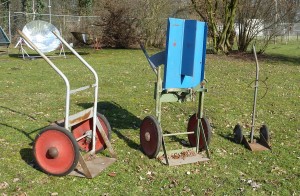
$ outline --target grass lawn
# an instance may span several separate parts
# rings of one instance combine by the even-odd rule
[[[98,111],[106,116],[112,127],[112,143],[119,159],[94,179],[79,178],[70,176],[58,177],[46,175],[34,167],[32,145],[35,137],[40,130],[52,122],[64,118],[65,88],[63,81],[43,59],[25,60],[16,57],[17,50],[11,48],[10,55],[0,56],[0,166],[0,195],[171,195],[300,195],[300,105],[300,53],[299,42],[287,45],[271,45],[264,56],[259,56],[260,64],[260,79],[266,80],[267,86],[260,82],[257,109],[257,129],[263,122],[268,125],[271,135],[272,151],[256,152],[254,153],[231,141],[233,127],[239,122],[244,126],[244,135],[249,132],[253,100],[253,81],[255,77],[255,63],[253,55],[240,56],[236,55],[228,56],[207,55],[206,73],[208,93],[205,94],[204,109],[205,116],[209,119],[213,128],[213,134],[210,146],[211,158],[209,162],[172,167],[164,166],[157,160],[148,158],[140,151],[139,136],[139,124],[144,117],[155,113],[155,103],[153,97],[155,76],[148,64],[141,50],[116,50],[108,49],[96,51],[91,49],[77,49],[82,55],[96,70],[100,79]],[[188,119],[197,109],[196,103],[189,102],[180,104],[163,104],[162,129],[172,132],[180,130],[185,131]],[[72,89],[91,84],[93,78],[73,55],[67,53],[67,58],[57,58],[52,60],[70,79]],[[93,99],[93,92],[89,90],[71,96],[71,113],[75,113],[91,106]],[[170,142],[175,146],[179,145],[175,140]],[[186,135],[179,138],[187,139]],[[113,171],[117,175],[110,175]]]

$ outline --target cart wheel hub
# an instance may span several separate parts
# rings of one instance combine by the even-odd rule
[[[59,153],[56,147],[50,147],[47,152],[47,154],[48,154],[50,158],[55,159],[58,155]]]
[[[151,133],[147,132],[146,131],[145,136],[146,141],[148,141],[149,142],[151,138],[150,134]]]

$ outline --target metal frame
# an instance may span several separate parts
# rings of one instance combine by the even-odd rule
[[[30,56],[27,52],[23,46],[25,42],[25,45],[27,45],[25,41],[24,43],[24,38],[20,38],[18,42],[17,43],[14,48],[17,48],[19,45],[19,55],[21,51],[21,55],[23,55],[18,57],[22,57],[24,59],[28,58],[31,59],[42,57],[41,55],[39,56]],[[58,57],[62,57],[61,56],[65,58],[66,58],[65,52],[63,44],[61,44],[60,52],[58,56]],[[56,56],[52,56],[50,57],[55,57]],[[49,57],[51,56],[47,56]]]
[[[197,119],[196,142],[197,142],[196,148],[187,148],[183,150],[172,150],[167,152],[166,146],[166,142],[164,141],[164,137],[174,136],[179,135],[183,135],[194,134],[194,132],[185,132],[166,134],[162,134],[162,142],[163,152],[158,154],[156,158],[164,157],[164,159],[159,159],[167,165],[172,166],[210,160],[210,155],[206,137],[202,126],[201,119],[203,116],[203,110],[204,94],[208,90],[204,87],[204,83],[200,84],[194,88],[182,89],[184,88],[176,89],[162,89],[161,66],[156,63],[154,59],[150,57],[142,44],[140,46],[157,78],[155,92],[155,114],[157,118],[159,125],[161,125],[161,106],[163,102],[177,102],[194,101],[195,97],[196,97],[196,93],[199,93],[198,107],[197,110],[198,114]],[[196,153],[195,157],[191,158],[187,158],[184,160],[180,159],[176,160],[171,159],[167,156],[173,153],[179,153],[187,150],[192,150]],[[199,143],[200,133],[204,141],[205,145],[206,157],[202,157],[199,153]],[[164,52],[153,55],[152,57],[156,55],[158,56],[164,55]]]
[[[104,161],[94,160],[92,164],[86,164],[87,161],[84,161],[84,158],[80,154],[79,162],[83,170],[82,172],[72,173],[75,175],[83,177],[92,178],[96,176],[100,172],[104,169],[103,166],[99,167],[95,169],[93,163],[97,163],[101,162],[101,164],[107,163],[109,165],[116,160],[116,154],[113,149],[109,140],[104,131],[102,126],[97,117],[98,88],[98,76],[95,70],[74,50],[62,37],[54,32],[51,32],[66,46],[90,71],[94,75],[95,83],[90,85],[71,90],[69,80],[59,68],[42,52],[30,41],[22,31],[18,31],[21,36],[35,51],[39,53],[42,58],[54,69],[59,76],[63,79],[66,86],[65,112],[65,116],[64,120],[59,123],[63,123],[65,128],[71,132],[71,128],[72,126],[91,118],[93,118],[92,137],[92,150],[87,154],[91,155],[95,155],[95,148],[96,130],[97,127],[110,153],[113,158],[109,158],[103,157]],[[70,95],[90,88],[94,88],[94,100],[93,107],[90,108],[70,116]],[[100,171],[91,171],[90,167],[94,167],[91,169],[95,170],[100,169]],[[82,139],[82,136],[76,140]]]
[[[258,151],[271,150],[271,146],[264,136],[260,132],[260,137],[258,141],[257,142],[254,138],[255,122],[256,109],[259,81],[259,66],[255,45],[253,45],[253,51],[256,63],[256,73],[254,89],[254,97],[252,115],[252,119],[250,133],[250,141],[248,141],[246,137],[243,134],[242,139],[242,141],[241,141],[249,150],[254,151]]]

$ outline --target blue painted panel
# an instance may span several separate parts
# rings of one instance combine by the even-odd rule
[[[173,86],[176,84],[180,83],[181,73],[181,68],[182,50],[182,46],[184,30],[184,20],[181,19],[169,18],[168,23],[167,37],[166,48],[166,58],[164,74],[164,79],[163,88],[175,88],[171,86]]]
[[[181,19],[169,18],[168,23],[167,36],[166,53],[166,57],[164,75],[164,79],[163,88],[191,88],[197,86],[204,78],[205,55],[206,53],[206,32],[207,30],[206,23],[193,20],[185,20]]]
[[[182,77],[186,75],[189,76],[193,76],[194,66],[195,49],[196,29],[197,21],[191,20],[187,20],[185,21],[184,30],[183,46],[182,56],[181,69],[181,73]]]

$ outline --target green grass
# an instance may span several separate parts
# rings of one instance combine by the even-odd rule
[[[69,176],[59,177],[49,176],[33,167],[32,143],[37,133],[52,122],[64,118],[65,90],[63,81],[43,59],[27,60],[16,58],[17,51],[12,48],[10,56],[0,56],[0,147],[0,194],[19,195],[23,193],[30,195],[106,195],[225,195],[299,195],[300,178],[300,126],[299,122],[300,78],[300,52],[297,44],[285,45],[270,45],[265,56],[260,57],[260,79],[267,79],[267,95],[258,101],[257,110],[257,128],[264,122],[268,125],[271,135],[272,151],[254,153],[232,142],[229,138],[236,123],[244,125],[244,134],[250,130],[246,128],[251,122],[251,117],[253,98],[253,89],[251,85],[255,76],[255,64],[253,56],[225,56],[207,55],[206,73],[208,93],[205,95],[204,112],[209,119],[213,128],[213,135],[210,149],[212,158],[209,162],[171,167],[165,166],[155,159],[150,160],[141,152],[139,144],[139,125],[144,116],[156,114],[153,96],[155,76],[140,50],[102,50],[78,49],[82,55],[96,70],[100,79],[98,111],[107,117],[113,129],[112,144],[118,155],[118,161],[106,169],[97,177],[91,180]],[[196,103],[185,103],[181,104],[163,104],[163,129],[172,132],[179,130],[185,131],[188,117],[196,111]],[[67,59],[59,58],[52,60],[69,76],[73,89],[92,83],[92,77],[73,55],[67,55]],[[93,101],[92,90],[72,95],[71,104],[71,113],[75,113],[91,106]],[[266,88],[262,83],[259,88],[259,99],[263,96]],[[112,172],[117,172],[115,177],[108,176]]]

